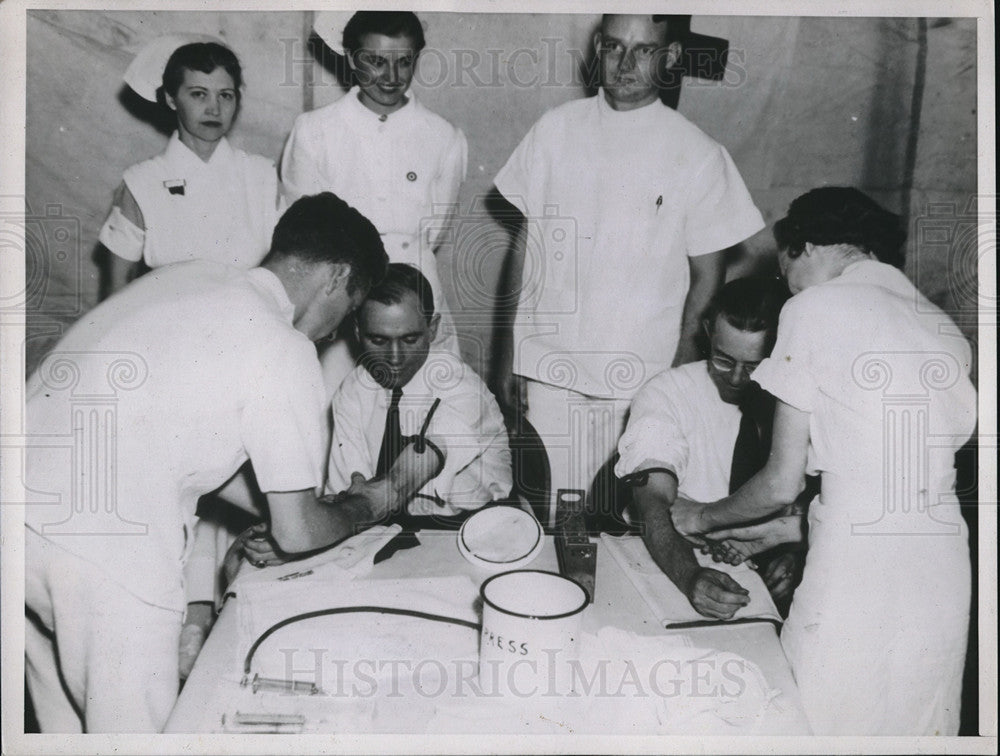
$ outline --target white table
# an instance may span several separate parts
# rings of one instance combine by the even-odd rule
[[[669,631],[662,628],[613,558],[598,546],[598,567],[594,602],[583,616],[583,630],[592,633],[608,625],[645,636],[679,634],[686,635],[697,647],[713,648],[738,654],[759,666],[771,687],[782,691],[770,707],[761,728],[763,735],[796,735],[809,733],[792,674],[773,625],[765,622]],[[234,651],[238,636],[237,597],[226,604],[209,636],[166,726],[166,732],[181,733],[220,731],[226,701],[230,701],[243,673]],[[490,574],[468,563],[457,550],[455,532],[424,531],[419,534],[422,546],[398,552],[391,558],[375,566],[367,579],[411,578],[468,575],[478,584]],[[558,571],[556,554],[552,538],[548,537],[544,550],[527,568]]]

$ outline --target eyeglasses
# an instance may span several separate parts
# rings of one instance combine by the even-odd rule
[[[709,360],[713,368],[719,372],[728,374],[734,373],[741,368],[749,375],[759,366],[760,361],[746,362],[738,361],[724,355],[713,353]]]

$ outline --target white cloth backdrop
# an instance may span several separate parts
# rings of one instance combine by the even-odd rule
[[[769,224],[782,215],[792,197],[822,184],[853,184],[911,218],[907,271],[931,299],[965,318],[964,331],[974,337],[976,249],[968,243],[969,222],[961,216],[976,193],[976,47],[974,19],[928,19],[923,44],[916,19],[737,17],[694,16],[692,30],[730,40],[730,65],[723,83],[686,80],[678,109],[728,147]],[[146,40],[172,30],[218,34],[232,45],[242,59],[248,88],[232,142],[276,160],[296,114],[343,96],[331,73],[318,64],[305,45],[313,16],[308,12],[212,12],[30,11],[27,22],[27,172],[29,321],[26,370],[33,368],[65,326],[96,302],[99,271],[93,259],[98,232],[124,168],[161,151],[167,138],[130,106],[120,78],[134,51]],[[584,93],[577,64],[587,54],[597,18],[585,15],[424,14],[428,44],[414,87],[424,103],[462,128],[469,139],[469,177],[460,194],[464,219],[454,246],[443,249],[438,264],[456,316],[464,356],[480,372],[489,366],[493,300],[507,235],[478,203],[510,152],[542,111]],[[750,240],[748,256],[733,267],[738,273],[771,262],[772,246],[769,229]],[[922,43],[926,54],[922,107],[915,113],[912,106]],[[922,233],[930,212],[947,227],[944,235]],[[907,143],[919,115],[911,169],[906,166]]]

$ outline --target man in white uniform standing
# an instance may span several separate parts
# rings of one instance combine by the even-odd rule
[[[47,494],[53,503],[26,505],[26,672],[42,732],[154,732],[163,729],[178,689],[178,643],[185,603],[183,576],[199,496],[218,488],[249,458],[268,501],[271,532],[284,553],[303,552],[340,541],[365,523],[383,518],[398,506],[387,481],[352,481],[351,490],[334,505],[316,500],[325,473],[326,427],[322,380],[313,342],[328,337],[385,271],[387,259],[376,229],[361,214],[330,193],[300,199],[285,213],[275,230],[271,251],[260,267],[247,271],[204,260],[155,269],[85,315],[68,332],[27,383],[28,436],[53,442],[28,448],[26,487]]]
[[[587,488],[596,469],[613,453],[630,399],[649,377],[668,367],[698,359],[694,339],[705,308],[725,277],[724,251],[761,229],[764,223],[726,149],[659,100],[659,85],[682,53],[667,17],[606,15],[593,40],[599,56],[601,89],[595,97],[573,101],[549,111],[532,127],[496,178],[496,187],[525,216],[515,244],[514,289],[520,295],[511,333],[503,338],[497,378],[502,403],[512,410],[519,398],[527,402],[527,416],[547,444],[554,487]]]

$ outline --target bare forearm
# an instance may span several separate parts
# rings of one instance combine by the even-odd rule
[[[391,501],[386,502],[390,510],[396,506],[402,506],[409,502],[417,492],[443,469],[447,447],[444,439],[437,436],[427,438],[422,451],[418,451],[416,443],[410,444],[400,453],[388,474],[387,479],[390,490]]]
[[[502,293],[500,305],[498,309],[498,323],[503,334],[509,338],[510,333],[517,311],[518,300],[523,282],[523,273],[527,244],[527,223],[523,217],[515,225],[505,276],[506,284]]]
[[[776,406],[773,437],[769,458],[764,468],[733,494],[709,506],[696,506],[679,500],[672,513],[673,523],[683,535],[702,534],[737,524],[756,521],[774,515],[793,503],[805,487],[805,475],[809,442],[809,414],[787,404],[779,399]]]
[[[333,545],[359,532],[372,524],[375,520],[370,503],[359,496],[344,496],[336,500],[325,501],[317,500],[313,506],[303,508],[299,525],[294,531],[279,533],[275,528],[274,537],[277,546],[286,554],[309,551]]]
[[[801,485],[795,493],[790,492],[787,483],[778,478],[765,468],[732,495],[713,504],[702,508],[700,518],[704,528],[699,532],[708,532],[737,524],[755,521],[779,513],[794,501],[797,494],[802,490]]]
[[[104,298],[108,297],[120,290],[132,280],[134,272],[137,266],[136,262],[124,259],[113,252],[108,251],[108,276],[106,282],[106,289],[104,293]]]
[[[682,317],[680,338],[674,360],[672,365],[677,366],[698,360],[700,356],[697,344],[697,336],[707,309],[714,295],[723,284],[725,277],[725,267],[724,252],[720,251],[706,255],[690,258],[691,283],[686,297]]]
[[[651,490],[648,485],[635,489],[634,500],[643,524],[642,537],[650,555],[657,565],[681,591],[686,593],[699,567],[691,545],[677,533],[671,521],[669,511],[673,499],[663,492]]]

